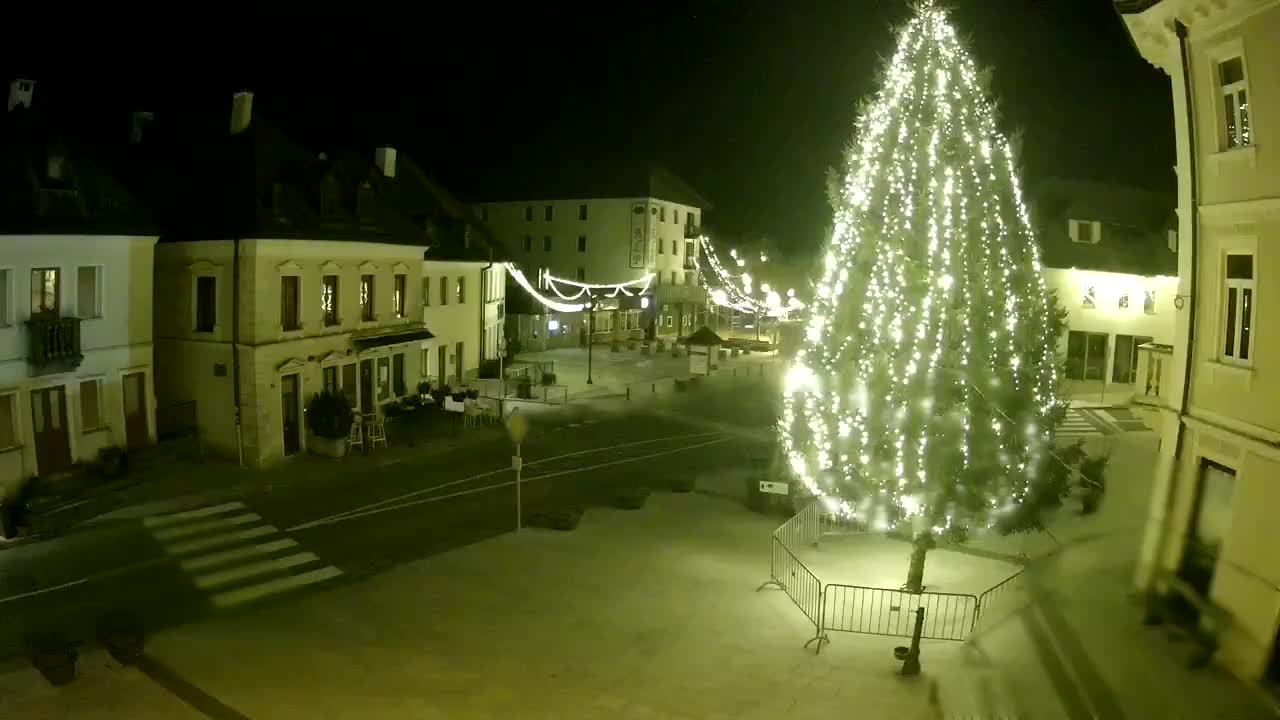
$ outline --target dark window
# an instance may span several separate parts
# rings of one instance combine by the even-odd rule
[[[678,225],[680,221],[679,218],[679,210],[673,207],[673,223]]]
[[[361,276],[360,285],[360,294],[361,316],[362,321],[369,322],[375,320],[375,276],[371,274],[365,274]]]
[[[585,252],[587,247],[587,239],[585,235],[579,235],[577,241],[577,248],[578,252]]]
[[[336,394],[338,390],[338,366],[335,365],[322,368],[322,385],[324,393],[332,394]]]
[[[424,277],[423,280],[422,301],[424,307],[430,306],[430,277]]]
[[[1248,280],[1253,279],[1253,256],[1246,254],[1231,254],[1227,256],[1227,279],[1241,279]]]
[[[671,252],[674,256],[679,254],[678,241],[673,240],[671,243]]]
[[[659,207],[659,222],[665,222],[666,218],[666,211],[665,206]]]
[[[392,356],[392,379],[394,395],[397,397],[405,395],[406,390],[406,386],[404,374],[404,353],[399,353]]]
[[[529,235],[525,235],[523,239],[523,249],[527,252],[531,251],[532,243],[532,237]]]
[[[325,275],[322,279],[322,307],[323,321],[326,326],[333,326],[338,324],[338,275]]]
[[[585,267],[577,267],[577,276],[576,278],[578,282],[585,282]]]
[[[448,304],[448,297],[449,289],[447,276],[442,276],[440,282],[439,287],[440,305],[444,306]]]
[[[532,206],[527,206],[525,209],[525,220],[531,222],[533,219],[533,210]]]
[[[406,314],[406,289],[407,279],[405,274],[396,274],[394,277],[393,304],[394,314],[396,318],[404,318]]]
[[[546,205],[544,208],[544,221],[552,221],[553,217],[553,205]]]
[[[489,211],[487,207],[481,207],[481,220],[486,223],[489,219]]]
[[[357,407],[357,395],[358,391],[357,376],[357,364],[353,362],[342,366],[341,380],[342,384],[342,392],[347,400],[349,406],[353,408]]]
[[[580,204],[579,206],[578,215],[580,220],[584,221],[588,219],[588,206],[585,204]]]
[[[55,317],[59,315],[60,279],[60,271],[56,268],[36,268],[31,271],[31,315],[50,315]]]
[[[543,243],[543,247],[545,252],[550,252],[552,243],[551,236],[544,236]]]
[[[299,293],[300,277],[293,275],[286,275],[281,277],[281,324],[283,329],[287,331],[297,330],[301,327],[299,307]]]
[[[665,247],[664,243],[659,240],[657,243],[657,250],[658,254],[665,254]]]
[[[213,332],[216,322],[216,278],[209,276],[196,277],[196,307],[195,328],[196,332]]]

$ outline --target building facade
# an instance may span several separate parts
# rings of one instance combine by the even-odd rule
[[[1245,679],[1280,681],[1280,554],[1280,529],[1272,515],[1280,499],[1280,371],[1280,340],[1267,331],[1272,312],[1280,313],[1280,297],[1265,280],[1280,272],[1280,255],[1273,254],[1280,232],[1280,98],[1280,3],[1275,0],[1117,0],[1115,4],[1141,54],[1170,77],[1176,130],[1179,195],[1179,308],[1174,340],[1157,397],[1161,399],[1160,454],[1136,583],[1143,590],[1189,586],[1229,618],[1216,655],[1218,661]]]
[[[1032,211],[1042,249],[1045,280],[1067,314],[1067,330],[1059,342],[1059,357],[1065,364],[1069,392],[1088,393],[1118,400],[1134,392],[1139,370],[1138,347],[1148,343],[1169,344],[1173,341],[1177,276],[1175,196],[1115,184],[1061,179],[1045,180],[1034,189]]]
[[[94,461],[100,449],[110,446],[136,448],[156,440],[151,317],[152,258],[157,238],[148,214],[94,158],[63,142],[46,117],[33,109],[35,82],[20,79],[11,86],[8,112],[0,123],[0,159],[2,166],[0,201],[0,495],[28,477],[53,477],[77,463]]]
[[[581,284],[617,284],[652,276],[648,291],[633,298],[601,297],[594,319],[594,343],[623,339],[636,332],[645,337],[682,336],[693,332],[705,311],[705,292],[699,285],[696,268],[697,234],[707,202],[671,173],[652,168],[630,180],[626,173],[607,181],[583,178],[574,186],[559,188],[524,188],[507,193],[525,199],[478,202],[472,208],[529,279],[550,298],[561,300],[544,280],[546,274]],[[527,317],[509,320],[508,327],[524,348],[538,348],[585,344],[591,322],[588,313],[558,313],[522,299],[517,314]]]

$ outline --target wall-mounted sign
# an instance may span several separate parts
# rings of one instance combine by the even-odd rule
[[[646,267],[647,250],[646,245],[647,240],[645,206],[642,202],[633,205],[631,220],[629,259],[630,268],[642,268]]]

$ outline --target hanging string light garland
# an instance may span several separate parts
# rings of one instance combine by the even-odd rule
[[[541,294],[529,281],[522,271],[512,263],[506,263],[505,267],[511,276],[523,289],[547,308],[560,312],[578,312],[586,308],[586,304],[580,303],[562,303]]]
[[[639,279],[617,283],[587,283],[560,278],[544,273],[543,278],[551,290],[563,300],[574,300],[584,296],[593,297],[599,294],[611,298],[620,296],[631,297],[644,294],[648,289],[654,277],[653,273],[647,274]],[[569,294],[559,288],[560,283],[577,289],[575,293]],[[597,293],[592,291],[602,291]]]

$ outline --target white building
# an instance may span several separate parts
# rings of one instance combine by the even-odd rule
[[[471,377],[479,366],[490,303],[483,301],[482,269],[488,264],[468,258],[490,253],[479,245],[475,224],[413,164],[388,147],[369,154],[307,151],[261,118],[251,117],[251,96],[237,95],[231,135],[191,145],[192,155],[172,158],[177,167],[209,167],[204,186],[185,188],[174,215],[193,219],[167,230],[156,251],[156,317],[157,393],[164,403],[195,402],[198,423],[206,448],[260,466],[307,449],[304,406],[315,393],[340,390],[365,415],[418,391],[418,382]]]
[[[595,312],[596,342],[632,335],[683,337],[700,326],[705,294],[699,285],[694,262],[698,248],[695,239],[707,202],[672,173],[656,168],[636,173],[607,167],[586,177],[504,191],[498,201],[475,203],[475,211],[530,279],[555,297],[540,279],[544,273],[577,282],[611,284],[653,276],[647,301],[606,299],[605,310]],[[577,317],[550,313],[536,302],[520,310],[537,322],[510,322],[524,348],[585,344],[586,312]]]
[[[1272,314],[1280,315],[1280,294],[1268,279],[1280,275],[1280,255],[1273,254],[1280,231],[1280,0],[1116,0],[1115,4],[1141,55],[1170,77],[1177,150],[1179,237],[1179,299],[1175,337],[1158,390],[1161,443],[1152,498],[1135,582],[1140,590],[1173,595],[1191,623],[1200,621],[1205,603],[1218,608],[1226,619],[1216,659],[1242,678],[1280,683],[1280,524],[1274,522],[1280,491],[1280,337],[1270,331]]]
[[[72,463],[96,460],[99,449],[110,446],[138,447],[155,440],[155,421],[152,368],[152,260],[156,236],[146,213],[93,158],[59,141],[48,123],[53,122],[33,109],[34,82],[20,79],[11,86],[8,114],[0,121],[0,155],[3,159],[0,196],[0,495],[15,482],[36,476],[47,478],[69,469]]]
[[[1174,196],[1114,184],[1051,178],[1035,188],[1032,209],[1041,243],[1045,280],[1067,313],[1067,330],[1059,345],[1060,357],[1065,361],[1068,392],[1096,394],[1120,401],[1132,394],[1139,374],[1138,347],[1147,343],[1170,344],[1173,340],[1177,278]]]

